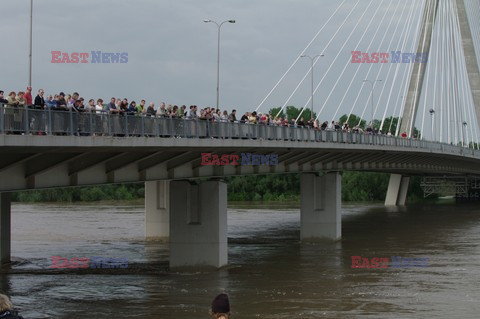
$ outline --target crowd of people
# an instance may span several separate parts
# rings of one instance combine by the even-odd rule
[[[161,102],[158,108],[152,101],[147,105],[144,99],[139,102],[112,97],[106,104],[103,99],[91,99],[87,101],[76,92],[67,95],[63,92],[45,97],[44,89],[39,89],[34,99],[32,95],[32,87],[28,86],[25,91],[15,92],[11,91],[5,99],[4,92],[0,90],[0,103],[7,107],[26,107],[36,109],[51,109],[57,111],[92,112],[99,114],[108,113],[122,115],[142,115],[152,117],[166,117],[182,119],[195,119],[218,122],[228,122],[298,127],[309,127],[316,130],[329,130],[373,134],[386,134],[370,126],[364,129],[359,126],[350,127],[348,123],[333,122],[326,121],[321,123],[316,119],[305,120],[302,116],[298,119],[272,115],[267,113],[247,112],[240,116],[234,108],[231,112],[210,107],[199,108],[195,105],[185,106],[187,105],[178,106]],[[402,133],[401,137],[406,137],[406,133]],[[390,131],[385,135],[392,135]]]

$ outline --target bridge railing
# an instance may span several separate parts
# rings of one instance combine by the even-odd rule
[[[38,109],[26,107],[11,107],[0,104],[0,134],[67,135],[79,136],[160,137],[253,139],[293,141],[303,141],[332,143],[365,144],[397,147],[422,148],[456,154],[466,154],[474,156],[479,156],[477,151],[443,143],[381,135],[325,130],[317,130],[307,127],[292,127],[258,124],[221,122],[149,116],[148,114],[111,113],[104,111],[87,111],[79,112],[72,110],[51,108],[45,109]]]

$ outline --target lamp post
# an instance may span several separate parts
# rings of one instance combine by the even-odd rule
[[[28,86],[30,86],[33,84],[31,83],[32,77],[32,43],[33,23],[33,0],[30,0],[30,25],[29,44],[29,71]]]
[[[435,111],[432,107],[429,111],[429,112],[431,116],[431,137],[432,141],[435,141],[434,130],[434,117]]]
[[[372,110],[372,115],[371,124],[373,130],[374,113],[374,99],[373,90],[375,82],[380,82],[383,80],[378,80],[372,81],[365,79],[363,81],[364,83],[367,82],[371,84],[371,92]]]
[[[313,114],[314,116],[313,110],[314,104],[313,100],[314,96],[314,64],[317,58],[325,56],[323,55],[325,54],[320,54],[313,57],[312,57],[308,55],[303,55],[301,56],[302,58],[305,57],[310,59],[311,61],[311,119],[313,119]]]
[[[217,54],[217,86],[216,91],[217,89],[216,102],[216,108],[219,109],[219,79],[220,59],[220,34],[221,26],[225,23],[236,23],[236,21],[234,20],[226,20],[220,23],[220,24],[215,21],[211,20],[207,19],[209,20],[204,20],[205,23],[213,23],[217,26],[218,30],[218,35]]]

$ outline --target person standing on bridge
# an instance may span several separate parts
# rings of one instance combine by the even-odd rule
[[[210,315],[215,319],[229,319],[231,315],[230,312],[230,306],[228,294],[222,293],[215,297],[215,298],[212,302],[210,311]]]
[[[8,102],[4,97],[4,91],[0,90],[0,104],[7,104]]]
[[[27,86],[26,91],[24,95],[24,97],[26,101],[26,105],[29,106],[33,105],[33,98],[31,93],[32,89],[32,87],[31,86]]]
[[[233,123],[237,121],[236,116],[236,111],[234,108],[231,113],[228,117],[229,122]]]

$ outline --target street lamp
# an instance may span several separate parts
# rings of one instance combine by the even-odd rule
[[[378,80],[372,81],[365,79],[363,81],[364,83],[367,82],[371,84],[371,91],[372,111],[372,115],[371,124],[373,130],[374,113],[374,99],[373,90],[375,82],[380,82],[383,80]]]
[[[32,85],[31,81],[32,77],[32,43],[33,23],[33,0],[31,0],[30,3],[30,25],[29,44],[29,71],[28,86],[30,86]]]
[[[305,57],[310,59],[311,61],[311,119],[313,119],[314,114],[313,111],[314,102],[313,104],[314,90],[314,71],[313,73],[314,64],[317,58],[322,57],[324,57],[324,54],[320,54],[313,57],[312,57],[308,55],[303,55],[301,56],[302,58]]]
[[[435,141],[434,130],[434,115],[435,111],[432,107],[429,111],[429,112],[431,116],[431,135],[432,141]]]
[[[217,54],[217,85],[216,108],[219,109],[219,77],[220,59],[220,34],[221,26],[225,23],[236,23],[236,21],[234,20],[226,20],[222,22],[219,24],[215,21],[208,19],[204,20],[205,23],[213,23],[217,26],[218,30],[218,35]]]

